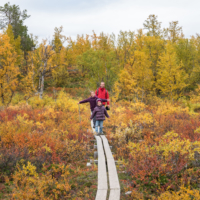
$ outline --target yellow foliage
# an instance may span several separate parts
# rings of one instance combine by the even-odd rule
[[[124,128],[124,126],[119,126],[121,127],[117,129],[115,134],[114,135],[115,138],[119,140],[118,141],[122,144],[123,143],[128,143],[129,139],[131,141],[137,140],[137,141],[141,139],[142,139],[142,132],[138,125],[139,124],[133,124],[131,120],[128,127]]]
[[[44,95],[43,99],[41,99],[37,96],[35,96],[29,99],[28,101],[29,105],[30,105],[34,108],[42,108],[48,105],[52,105],[50,104],[53,103],[53,99],[46,95]]]
[[[170,103],[172,102],[167,101],[163,101],[163,103],[162,101],[158,107],[157,106],[156,114],[161,115],[169,115],[175,113],[189,113],[189,109],[188,107],[184,108],[180,106]]]
[[[11,101],[18,84],[18,80],[17,76],[19,75],[19,68],[16,64],[17,60],[17,55],[15,51],[15,50],[10,43],[10,39],[8,35],[2,34],[0,32],[0,61],[1,65],[0,72],[0,104],[9,104]]]
[[[198,83],[197,87],[194,92],[191,93],[190,98],[190,103],[194,103],[195,104],[200,103],[200,86]]]
[[[199,190],[195,189],[193,189],[187,188],[182,185],[180,188],[181,189],[177,192],[171,192],[167,191],[161,194],[157,199],[160,200],[190,200],[194,199],[196,200],[200,200],[200,195]]]
[[[34,86],[34,73],[32,69],[28,68],[28,70],[27,75],[23,77],[20,83],[20,85],[22,89],[22,90],[24,93],[24,97],[26,100],[26,101],[34,94],[32,93],[37,91],[36,90]]]
[[[146,109],[146,105],[144,103],[140,102],[132,103],[131,101],[130,104],[127,106],[129,106],[129,110],[130,110],[134,112],[141,112],[145,110]]]
[[[164,53],[160,56],[160,60],[158,63],[159,69],[158,67],[157,83],[157,87],[161,90],[164,95],[168,96],[171,100],[176,99],[180,96],[183,90],[187,85],[186,82],[186,78],[187,80],[188,76],[182,68],[183,66],[182,62],[178,63],[175,51],[173,45],[169,42],[166,46],[166,53]]]
[[[152,114],[150,113],[146,113],[148,112],[144,113],[139,113],[135,118],[135,120],[139,123],[143,124],[144,125],[152,125],[150,124],[154,123],[154,119]]]
[[[151,63],[148,58],[148,57],[144,52],[140,51],[135,51],[134,56],[130,59],[128,63],[119,75],[119,80],[115,83],[114,90],[115,88],[116,97],[114,98],[126,98],[132,100],[137,100],[141,99],[143,101],[145,94],[146,91],[150,90],[152,83],[152,72],[150,69]]]
[[[168,132],[159,139],[158,144],[156,144],[152,146],[147,146],[149,145],[145,143],[147,142],[137,143],[129,142],[128,146],[132,155],[136,155],[140,152],[141,148],[145,150],[146,153],[152,152],[160,154],[166,159],[170,156],[171,156],[172,151],[174,153],[180,153],[180,155],[187,155],[190,161],[194,160],[194,156],[195,152],[200,152],[200,143],[199,141],[191,142],[187,139],[181,139],[179,135],[176,133],[172,132]],[[153,150],[155,151],[150,151]]]
[[[130,191],[132,192],[131,195],[132,199],[137,200],[143,200],[144,199],[144,195],[142,193],[135,190],[132,190],[134,191]]]
[[[188,152],[188,156],[190,160],[194,160],[194,152],[198,150],[197,148],[200,148],[200,142],[191,142],[187,139],[180,139],[179,135],[176,133],[172,132],[168,132],[159,140],[159,144],[156,146],[151,147],[156,149],[155,150],[158,152],[162,152],[162,155],[167,158],[170,156],[171,152],[175,152],[174,153],[178,152],[182,155],[187,154]],[[196,148],[193,148],[193,145],[196,145]]]
[[[13,32],[12,27],[9,23],[7,30],[6,28],[5,34],[8,35],[9,39],[10,37],[10,43],[14,49],[14,50],[17,54],[17,59],[16,64],[19,65],[21,64],[22,60],[23,53],[21,49],[21,38],[19,35],[18,38],[14,39],[14,35]]]
[[[46,170],[45,168],[42,170],[45,170],[46,174],[41,174],[39,175],[36,171],[36,167],[29,162],[28,161],[27,165],[23,164],[21,169],[20,165],[17,166],[17,170],[13,176],[14,187],[13,191],[12,196],[15,199],[22,199],[20,200],[27,199],[60,199],[62,195],[64,198],[69,198],[69,196],[68,192],[71,188],[68,182],[69,171],[68,170],[68,166],[64,166],[63,164],[52,166],[51,170]],[[59,172],[62,174],[59,179],[57,179],[52,175]]]
[[[53,103],[53,107],[54,109],[58,109],[64,111],[68,110],[69,111],[70,111],[78,110],[78,106],[77,103],[79,102],[71,98],[69,94],[65,93],[63,90],[59,92],[57,99],[55,103]],[[84,106],[83,108],[85,108]]]

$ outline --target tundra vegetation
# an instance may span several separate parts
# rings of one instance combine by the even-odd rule
[[[105,122],[105,130],[107,137],[113,148],[115,159],[123,162],[118,167],[118,174],[120,179],[122,199],[150,199],[155,200],[178,199],[200,199],[200,63],[200,34],[186,38],[178,21],[171,21],[168,28],[162,28],[157,16],[151,14],[144,23],[142,29],[135,31],[121,31],[117,36],[102,33],[98,35],[94,32],[90,35],[78,35],[75,40],[62,34],[63,27],[55,28],[52,42],[45,39],[39,43],[36,38],[28,33],[28,27],[24,25],[24,20],[29,17],[26,10],[21,11],[19,6],[8,4],[1,7],[0,27],[2,30],[0,34],[0,199],[94,199],[96,193],[97,175],[97,166],[86,167],[86,163],[93,155],[91,140],[93,136],[90,130],[90,111],[88,105],[81,105],[79,114],[79,108],[77,104],[81,98],[87,97],[90,91],[96,89],[101,81],[104,81],[111,97],[110,119]],[[128,191],[132,191],[128,196],[124,193]]]

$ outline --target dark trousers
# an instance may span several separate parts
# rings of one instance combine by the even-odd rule
[[[96,120],[96,114],[93,119],[93,125],[95,128]],[[91,113],[92,115],[92,110]]]

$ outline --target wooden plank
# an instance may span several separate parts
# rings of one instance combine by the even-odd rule
[[[105,162],[107,158],[107,160],[108,169],[110,188],[110,191],[109,200],[120,200],[120,188],[119,181],[115,164],[114,158],[113,158],[111,150],[106,137],[104,136],[95,136],[97,142],[98,160],[98,188],[96,196],[96,200],[106,200],[107,195],[107,191],[108,187],[107,181],[106,162]],[[93,120],[91,120],[91,125],[93,132],[95,131],[93,128]],[[104,151],[105,149],[105,153],[104,155]],[[105,155],[106,153],[106,157],[105,159]],[[103,148],[104,145],[104,150]]]
[[[98,160],[98,185],[97,189],[96,200],[106,200],[108,186],[107,181],[107,174],[105,161],[105,157],[103,149],[103,145],[100,137],[99,136],[95,136],[95,137],[97,141]]]
[[[98,156],[98,160],[101,159],[99,160],[105,161],[105,157],[104,153],[103,146],[100,136],[95,136],[97,143],[97,148]]]
[[[109,200],[120,200],[120,189],[111,189],[110,191]]]
[[[100,136],[94,136],[96,140],[97,144],[98,160],[98,183],[97,192],[95,200],[106,200],[108,187],[107,178],[107,172],[106,167],[105,156],[103,148],[103,144],[101,139]],[[93,133],[95,133],[95,129],[93,127],[93,120],[91,120],[91,126]]]
[[[101,136],[95,136],[96,140],[97,140],[97,144],[98,158],[98,189],[102,190],[106,190],[108,189],[107,178],[106,165],[105,161],[105,157],[103,147],[102,141],[100,137]]]
[[[113,159],[113,157],[112,153],[110,149],[110,146],[109,146],[107,138],[103,135],[100,137],[102,138],[105,151],[105,152],[107,159]]]
[[[119,181],[117,171],[115,164],[114,158],[110,159],[107,159],[108,172],[109,176],[110,189],[120,189]]]
[[[116,189],[120,190],[120,186],[118,176],[116,167],[115,162],[110,149],[107,138],[105,136],[101,136],[101,137],[103,141],[104,148],[107,160],[108,172],[109,178],[110,190],[115,189]]]
[[[95,200],[106,200],[107,194],[107,190],[97,190],[97,192]]]

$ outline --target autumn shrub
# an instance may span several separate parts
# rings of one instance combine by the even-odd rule
[[[182,138],[186,138],[192,140],[190,141],[195,141],[200,139],[200,135],[199,134],[194,132],[200,125],[200,120],[199,116],[192,116],[187,113],[183,113],[185,112],[181,113],[175,113],[163,115],[153,115],[155,116],[155,120],[157,120],[158,124],[158,126],[154,128],[156,128],[156,132],[160,133],[158,134],[160,135],[165,133],[169,131],[174,131],[178,133]]]
[[[127,101],[114,103],[112,105],[113,112],[111,109],[110,115],[113,121],[104,123],[108,126],[113,128],[110,129],[111,132],[109,136],[115,148],[116,152],[115,158],[124,161],[127,175],[131,177],[127,190],[132,190],[132,198],[139,199],[157,199],[162,193],[164,194],[167,190],[169,194],[179,194],[180,187],[183,183],[187,189],[189,186],[191,191],[195,190],[198,185],[198,180],[199,172],[198,168],[200,165],[200,128],[200,118],[199,114],[191,111],[188,106],[178,102],[173,102],[165,100],[157,100],[147,105],[139,102],[133,103]]]
[[[13,145],[12,147],[8,148],[3,144],[1,144],[0,151],[0,165],[1,173],[6,175],[10,175],[14,172],[16,164],[22,159],[28,160],[30,156],[30,155],[27,148],[20,148],[17,146]]]
[[[73,117],[68,117],[68,114],[61,111],[57,111],[55,112],[53,108],[42,110],[33,110],[29,109],[26,113],[20,111],[18,112],[8,109],[3,112],[7,112],[7,115],[1,114],[3,122],[0,129],[1,137],[1,142],[9,149],[13,147],[23,149],[27,149],[29,154],[39,163],[48,160],[52,162],[56,162],[65,161],[65,162],[74,160],[75,161],[83,157],[84,153],[83,149],[85,145],[81,145],[81,141],[84,141],[85,136],[81,133],[78,125],[74,127],[70,125],[79,121]],[[6,116],[4,121],[3,116]],[[72,107],[69,109],[73,109]]]
[[[192,141],[188,139],[182,137],[178,134],[173,132],[169,132],[158,138],[157,137],[155,141],[146,139],[142,141],[131,142],[125,147],[118,148],[117,154],[121,157],[124,155],[126,166],[126,170],[131,178],[130,186],[133,192],[132,195],[137,193],[143,197],[139,199],[151,199],[156,196],[166,191],[178,191],[182,183],[188,187],[189,186],[194,189],[198,187],[198,183],[199,169],[195,167],[199,165],[199,155],[200,141]]]
[[[20,102],[21,102],[25,103],[24,99],[24,95],[22,93],[18,92],[16,92],[12,99],[11,103],[12,105],[16,105]]]
[[[69,173],[68,167],[63,164],[52,165],[51,167],[46,167],[48,166],[43,165],[42,172],[38,174],[36,170],[36,167],[29,162],[28,161],[27,165],[23,164],[24,163],[20,164],[17,165],[17,169],[14,174],[13,177],[13,184],[14,190],[13,188],[12,195],[13,199],[66,199],[70,197],[70,195],[69,191],[70,191],[69,177],[70,171]]]
[[[187,176],[184,175],[183,172],[188,161],[187,153],[183,154],[179,154],[178,152],[172,152],[168,157],[164,157],[162,153],[158,153],[155,149],[146,147],[146,149],[142,144],[137,150],[133,148],[130,154],[129,161],[127,164],[127,171],[132,178],[132,187],[140,191],[146,191],[146,194],[150,193],[153,194],[159,193],[164,191],[168,188],[171,188],[172,190],[176,190],[180,184],[180,176],[187,182]],[[131,144],[130,147],[131,149]]]
[[[200,199],[200,195],[199,190],[195,189],[193,189],[186,187],[183,185],[180,188],[180,190],[176,192],[172,191],[173,192],[167,191],[165,192],[160,195],[157,199],[158,200],[169,200],[173,199],[174,200],[191,200],[193,199],[198,200]]]
[[[118,139],[123,143],[128,144],[129,141],[134,141],[132,142],[137,141],[143,139],[141,127],[137,124],[133,124],[132,120],[131,122],[130,120],[129,126],[124,129],[122,129],[118,128],[115,135],[115,138]]]
[[[28,101],[29,105],[31,105],[33,109],[34,108],[42,108],[50,104],[53,100],[52,98],[47,95],[44,95],[42,99],[41,99],[37,96],[31,97]]]
[[[50,97],[45,97],[43,100],[35,97],[30,98],[29,105],[22,103],[14,104],[0,111],[0,157],[1,177],[9,176],[7,177],[15,183],[10,187],[14,187],[12,194],[14,199],[68,199],[71,188],[69,181],[73,178],[69,174],[72,166],[78,169],[77,174],[83,171],[79,168],[81,163],[85,163],[86,155],[88,151],[86,147],[88,139],[92,134],[87,131],[89,124],[89,119],[90,113],[86,106],[81,106],[80,109],[81,114],[88,117],[79,120],[79,113],[77,101],[72,99],[70,96],[63,91],[59,91],[57,101],[55,101]]]
[[[188,190],[194,192],[198,185],[198,179],[200,172],[198,168],[200,165],[200,119],[199,113],[193,112],[185,105],[180,102],[172,102],[156,98],[155,102],[148,104],[141,102],[129,102],[127,101],[111,102],[110,118],[104,122],[104,129],[115,153],[115,158],[124,161],[125,167],[125,172],[130,178],[127,188],[132,191],[132,198],[144,199],[163,198],[162,194],[169,195],[178,195],[183,183]],[[51,187],[55,187],[53,182],[55,178],[49,179],[50,176],[48,170],[44,171],[44,166],[48,166],[49,169],[55,165],[71,166],[67,169],[70,171],[72,165],[76,167],[84,159],[87,152],[86,148],[88,137],[93,135],[87,131],[90,125],[90,110],[87,104],[77,106],[78,100],[74,99],[62,89],[57,94],[56,100],[49,95],[40,100],[38,97],[31,97],[28,102],[29,106],[24,102],[12,105],[0,111],[0,134],[1,138],[0,159],[0,164],[3,170],[4,176],[9,175],[13,180],[19,180],[17,173],[21,172],[28,166],[35,168],[35,172],[41,180],[45,179],[52,183]],[[36,188],[30,192],[37,191],[37,178],[32,175],[27,175],[26,181],[19,184],[15,181],[15,191],[16,197],[21,193],[28,195],[24,189],[19,185],[23,184],[25,188]],[[71,189],[65,194],[60,191],[42,189],[44,198],[70,198],[63,195],[75,194],[72,190],[76,187],[73,182]],[[71,187],[72,176],[68,176],[68,183]],[[29,178],[34,178],[34,183],[28,182]],[[64,184],[63,179],[59,179],[58,184]],[[45,188],[46,181],[43,186],[42,184],[40,188]],[[79,197],[82,198],[84,194],[80,193]],[[41,197],[35,195],[36,199]],[[42,195],[37,192],[36,195]],[[19,163],[23,161],[23,165]]]
[[[56,88],[48,87],[47,89],[48,95],[52,95],[53,92],[57,94],[54,94],[57,96],[58,93],[63,90],[67,93],[71,95],[69,96],[77,97],[75,98],[81,97],[86,98],[88,95],[90,91],[89,90],[85,90],[85,88],[78,87],[74,87],[74,84],[72,88],[64,88],[64,89],[59,87],[58,89],[58,87]],[[52,93],[49,93],[50,92]]]

